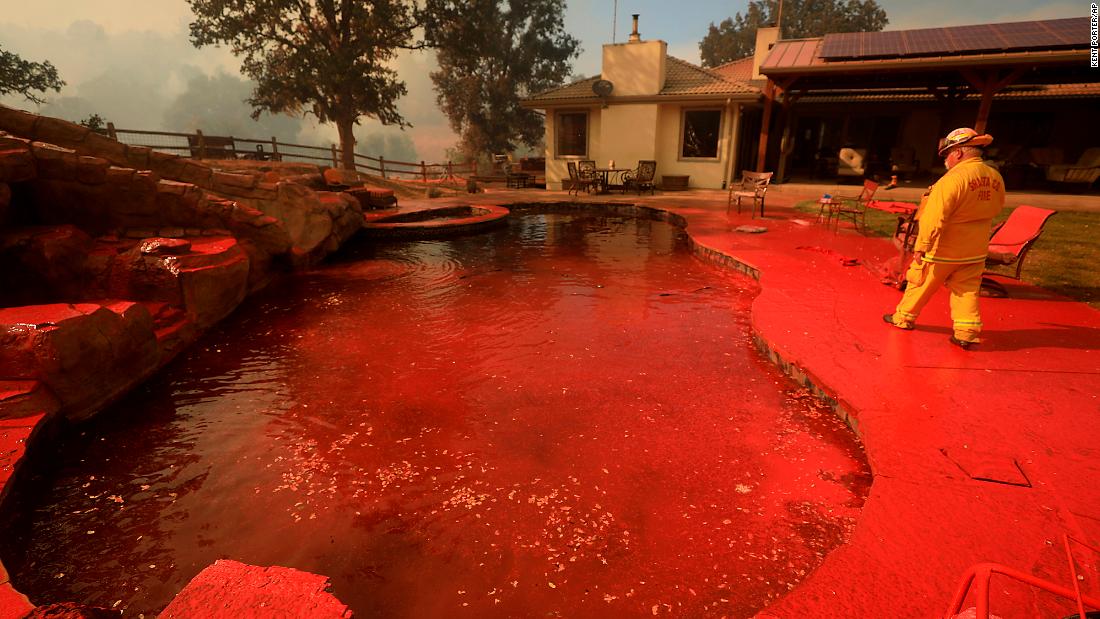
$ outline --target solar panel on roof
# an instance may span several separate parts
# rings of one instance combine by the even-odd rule
[[[1018,50],[1089,46],[1087,17],[1037,21],[923,29],[904,31],[859,33],[837,33],[824,35],[818,54],[820,58],[834,60],[892,56],[906,57],[911,56],[980,53],[998,50]]]
[[[852,58],[861,56],[861,33],[835,33],[825,35],[818,55],[824,58],[838,58],[845,57]]]
[[[1041,22],[1044,27],[1054,33],[1065,45],[1088,45],[1090,42],[1089,30],[1085,25],[1086,18],[1069,18],[1067,19],[1052,20]]]
[[[999,31],[1006,34],[1020,34],[1038,32],[1046,32],[1047,30],[1038,22],[1016,22],[1012,23],[1005,23],[992,25]]]
[[[941,29],[923,29],[905,32],[908,52],[912,55],[920,55],[934,53],[947,53],[955,51],[955,47],[953,43]]]
[[[967,52],[974,52],[1006,49],[1006,42],[991,28],[987,25],[977,26],[952,28],[950,34],[955,40],[958,51]]]
[[[906,46],[900,31],[891,31],[889,32],[871,32],[863,33],[863,43],[862,56],[890,56],[905,55],[906,51]]]
[[[1047,32],[1032,32],[1028,33],[1010,35],[1010,48],[1017,49],[1055,47],[1065,46],[1060,38],[1053,33]]]

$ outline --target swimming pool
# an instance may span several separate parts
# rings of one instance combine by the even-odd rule
[[[30,505],[4,558],[16,586],[37,602],[73,600],[126,610],[126,616],[156,612],[204,566],[219,558],[292,567],[331,576],[335,594],[361,617],[473,616],[749,615],[796,584],[851,532],[871,479],[859,445],[839,420],[765,361],[753,348],[747,312],[757,289],[753,280],[694,259],[682,230],[662,221],[579,212],[513,214],[507,227],[475,237],[353,247],[325,266],[257,296],[154,379],[101,419],[64,440],[55,465],[28,494]]]

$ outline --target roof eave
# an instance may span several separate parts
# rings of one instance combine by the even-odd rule
[[[1047,52],[1029,52],[1025,54],[995,54],[942,56],[931,58],[917,58],[847,61],[840,61],[817,65],[806,65],[790,67],[761,67],[760,72],[770,77],[810,74],[845,73],[866,71],[873,72],[896,69],[906,69],[929,70],[974,66],[986,66],[1012,64],[1050,64],[1076,62],[1082,62],[1088,59],[1090,52],[1086,49],[1063,51],[1054,50]]]
[[[643,103],[668,103],[682,101],[690,102],[705,101],[719,101],[723,102],[728,99],[733,102],[757,102],[761,97],[761,93],[710,93],[708,94],[662,95],[643,95],[611,97],[605,101],[595,97],[544,100],[534,99],[521,100],[520,106],[527,109],[544,109],[552,107],[598,105],[634,104]]]

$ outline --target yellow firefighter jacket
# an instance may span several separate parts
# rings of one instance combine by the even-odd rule
[[[986,258],[992,218],[1002,210],[1005,199],[1005,191],[1002,177],[997,170],[986,164],[978,157],[970,157],[959,162],[933,185],[919,215],[919,233],[913,249],[924,253],[923,260],[927,262],[957,263],[962,264],[983,262]]]

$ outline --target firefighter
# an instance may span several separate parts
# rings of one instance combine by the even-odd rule
[[[932,187],[919,218],[919,231],[914,246],[913,260],[906,274],[908,286],[894,313],[883,316],[884,321],[900,329],[911,330],[922,309],[942,285],[950,290],[950,309],[954,327],[950,342],[966,350],[980,342],[981,322],[979,310],[979,292],[984,269],[992,220],[1002,210],[1005,199],[1005,190],[1001,173],[981,160],[982,148],[992,142],[992,136],[978,133],[973,128],[959,128],[949,133],[940,143],[938,154],[944,159],[947,172]]]

